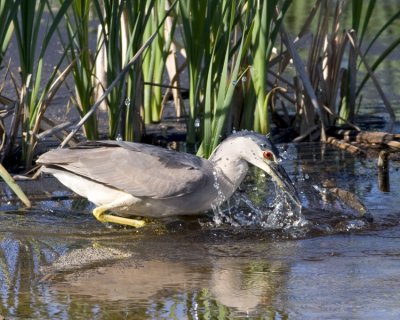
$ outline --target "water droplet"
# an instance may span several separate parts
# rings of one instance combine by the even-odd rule
[[[236,86],[238,81],[237,80],[233,80],[232,83],[233,86]]]
[[[198,118],[196,118],[194,122],[194,126],[195,128],[199,128],[200,126],[200,119]]]
[[[118,134],[116,138],[117,141],[122,141],[123,139],[121,134]]]
[[[247,81],[247,77],[245,76],[243,76],[241,80],[243,81],[241,82],[246,82]]]
[[[125,106],[128,107],[130,106],[131,102],[130,98],[126,98],[125,101]]]

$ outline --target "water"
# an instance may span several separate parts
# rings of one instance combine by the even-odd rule
[[[27,211],[17,210],[18,204],[8,197],[1,207],[0,222],[0,314],[8,318],[61,319],[159,319],[272,318],[319,319],[324,318],[347,319],[396,319],[400,313],[399,295],[400,243],[399,209],[400,199],[398,193],[400,182],[399,163],[390,163],[390,192],[380,191],[375,160],[354,157],[328,146],[317,144],[283,145],[280,150],[288,152],[282,163],[295,183],[305,207],[301,214],[307,222],[295,224],[298,219],[286,221],[277,219],[293,209],[283,206],[277,211],[271,201],[276,198],[274,185],[256,169],[247,179],[243,188],[230,203],[231,221],[223,221],[217,226],[211,217],[177,218],[154,222],[141,230],[106,226],[97,222],[90,213],[92,206],[84,200],[73,196],[53,179],[45,178],[38,182],[21,184],[34,199],[35,208]],[[320,193],[315,186],[323,190],[327,180],[335,186],[352,192],[364,203],[373,221],[358,212],[339,200]],[[252,214],[250,221],[241,221],[242,215]],[[284,223],[284,228],[273,228],[274,224]]]

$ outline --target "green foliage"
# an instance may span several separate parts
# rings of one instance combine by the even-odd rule
[[[151,17],[151,13],[154,5],[154,1],[137,1],[133,0],[123,1],[113,1],[103,1],[103,7],[99,1],[94,1],[97,17],[99,20],[101,28],[101,42],[104,47],[106,58],[106,82],[111,83],[121,71],[127,62],[131,59],[141,46],[144,41],[145,28],[148,21]],[[109,95],[107,100],[109,116],[109,138],[115,138],[119,135],[126,140],[140,139],[143,130],[141,117],[143,116],[142,108],[143,104],[142,99],[143,83],[141,66],[142,62],[140,58],[128,74],[126,81],[122,81],[120,86],[116,86]]]
[[[355,0],[351,2],[342,1],[316,0],[294,41],[283,27],[280,31],[282,41],[288,52],[280,52],[274,60],[277,66],[271,74],[275,76],[275,87],[287,87],[295,93],[294,99],[281,90],[277,91],[273,98],[273,117],[277,125],[284,128],[289,127],[293,128],[298,134],[297,140],[308,139],[312,140],[319,139],[324,140],[326,136],[325,132],[327,128],[337,125],[351,126],[358,131],[358,127],[353,123],[356,110],[356,105],[361,99],[362,90],[367,80],[371,79],[386,108],[393,124],[395,116],[389,101],[385,96],[377,78],[373,73],[379,65],[399,44],[400,40],[396,37],[390,45],[376,58],[367,54],[374,43],[383,33],[391,27],[400,14],[398,9],[387,21],[382,22],[382,27],[372,28],[371,24],[377,21],[373,19],[378,9],[375,1],[361,1]],[[296,74],[291,81],[284,74],[291,74],[289,66],[294,67]],[[294,107],[295,116],[292,118],[285,102]],[[278,113],[276,106],[277,102],[281,103],[282,113]],[[350,24],[346,17],[346,11],[350,7]],[[360,70],[364,73],[363,79],[359,81]],[[375,35],[371,35],[372,29],[377,30]],[[303,56],[301,50],[305,48]]]
[[[12,23],[17,13],[18,7],[19,9],[20,0],[0,0],[0,22],[1,20],[0,27],[0,66],[2,65],[2,61],[11,39],[13,32],[13,25]]]
[[[189,68],[189,111],[187,127],[188,132],[187,143],[195,144],[199,138],[202,142],[197,154],[208,157],[218,144],[222,136],[230,132],[235,121],[235,129],[248,128],[265,133],[269,132],[269,124],[267,106],[267,89],[266,76],[268,69],[268,64],[278,33],[280,24],[285,13],[290,4],[290,1],[233,1],[206,1],[202,2],[187,0],[180,0],[180,14],[182,21],[182,32]],[[197,125],[201,119],[201,135],[196,137],[199,132]],[[242,85],[244,81],[249,81],[252,86]],[[240,100],[241,104],[236,102]]]
[[[87,139],[98,139],[99,127],[95,111],[101,97],[101,103],[108,116],[108,136],[112,139],[120,137],[126,140],[140,140],[147,124],[162,121],[163,90],[166,67],[172,84],[176,85],[183,69],[189,89],[187,115],[187,141],[190,149],[207,158],[223,137],[235,129],[247,129],[265,133],[270,132],[271,120],[278,126],[293,127],[301,137],[324,137],[317,129],[324,131],[327,127],[352,121],[365,84],[371,79],[379,87],[374,72],[400,44],[400,37],[396,34],[382,52],[374,57],[367,55],[385,32],[390,29],[400,16],[400,9],[393,12],[371,35],[371,25],[376,23],[374,16],[378,8],[376,0],[338,1],[316,0],[314,6],[298,32],[298,38],[294,41],[282,26],[289,8],[293,5],[291,0],[226,0],[216,1],[178,0],[172,12],[165,9],[174,4],[169,0],[59,0],[59,7],[53,12],[50,1],[38,1],[0,0],[0,65],[13,34],[18,48],[20,83],[13,78],[18,98],[8,105],[16,104],[14,121],[8,130],[0,129],[8,135],[4,153],[8,153],[14,146],[19,132],[23,132],[21,141],[25,166],[30,167],[45,111],[70,72],[75,92],[73,101],[81,116]],[[44,60],[57,31],[64,51],[49,75],[44,76]],[[180,52],[183,62],[180,67],[174,64],[175,72],[166,63],[172,54],[172,47]],[[300,50],[306,45],[308,60],[304,62]],[[167,14],[170,23],[167,31],[162,26]],[[147,49],[132,62],[136,53],[145,45]],[[93,26],[98,27],[96,43],[89,38],[94,37]],[[293,95],[286,94],[282,86],[292,91]],[[351,14],[346,21],[345,10]],[[277,107],[277,102],[281,105],[282,114]],[[65,56],[69,60],[65,68]],[[155,38],[147,42],[154,33]]]
[[[88,112],[95,101],[96,97],[96,93],[95,89],[96,85],[95,72],[95,64],[97,53],[92,54],[89,41],[90,35],[90,0],[74,0],[71,6],[71,10],[66,11],[65,18],[67,28],[68,42],[64,47],[64,51],[68,52],[69,61],[73,64],[72,74],[74,81],[76,97],[75,103],[82,118]],[[97,139],[98,135],[97,120],[94,114],[84,123],[85,134],[88,139]],[[60,0],[60,3],[64,2]]]
[[[37,135],[39,131],[42,118],[49,104],[65,77],[65,72],[57,77],[57,72],[60,70],[64,55],[60,59],[53,71],[45,80],[43,77],[43,67],[45,55],[53,36],[56,32],[59,24],[70,5],[73,0],[65,0],[60,7],[57,13],[47,26],[44,34],[41,28],[41,21],[45,16],[45,7],[48,1],[33,1],[22,1],[20,5],[20,10],[14,20],[15,33],[19,56],[21,83],[19,105],[16,111],[17,118],[21,118],[23,159],[25,163],[25,167],[29,168],[32,164],[33,152],[37,142]],[[39,38],[39,31],[41,35]],[[35,54],[39,52],[38,56]]]
[[[352,28],[359,31],[357,32],[359,40],[358,45],[360,47],[364,46],[365,32],[371,29],[371,19],[376,11],[376,1],[374,0],[367,1],[353,0],[352,5],[353,18],[352,21]],[[365,50],[363,53],[366,57],[370,50],[385,32],[392,27],[400,19],[400,9],[398,9],[380,26],[367,45]],[[400,36],[397,36],[389,43],[384,51],[378,55],[378,57],[371,64],[372,71],[375,71],[388,56],[390,54],[400,45]],[[367,73],[361,81],[357,89],[357,95],[358,97],[370,77],[370,73]],[[367,2],[367,9],[364,8]]]
[[[11,176],[3,166],[4,165],[0,164],[0,176],[10,188],[18,197],[24,204],[27,208],[31,207],[31,203],[23,191]]]
[[[375,27],[376,33],[372,35],[369,43],[366,43],[365,37],[367,30],[371,30],[371,23],[373,23],[373,16],[376,11],[376,6],[377,2],[374,0],[365,1],[359,0],[351,0],[351,27],[354,31],[354,35],[356,42],[358,48],[366,47],[365,51],[361,54],[366,58],[370,50],[376,42],[400,17],[400,9],[396,11],[393,15],[378,28]],[[362,59],[355,54],[349,59],[347,84],[349,84],[348,89],[344,97],[343,103],[341,107],[341,116],[346,120],[353,121],[353,117],[356,109],[356,100],[360,98],[362,90],[372,74],[380,65],[390,53],[400,45],[400,35],[390,43],[386,49],[382,52],[370,64],[370,72],[365,73],[360,83],[356,85],[357,76],[361,67],[363,67]]]
[[[166,14],[166,0],[157,0],[154,5],[154,9],[150,11],[151,13],[151,17],[146,25],[144,40],[148,38],[155,32],[157,32],[157,36],[148,49],[144,56],[142,65],[143,71],[143,76],[145,84],[144,91],[144,123],[149,124],[153,122],[159,122],[161,119],[162,95],[162,90],[161,86],[165,69],[166,61],[172,41],[177,20],[175,19],[170,33],[165,35],[163,28],[159,28],[160,21],[162,21]]]

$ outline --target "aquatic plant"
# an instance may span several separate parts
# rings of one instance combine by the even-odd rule
[[[104,85],[96,77],[95,71],[96,62],[102,58],[99,54],[99,50],[92,52],[90,48],[90,10],[92,1],[88,0],[83,0],[79,1],[73,1],[71,5],[71,9],[65,13],[65,20],[68,40],[63,46],[69,60],[73,67],[71,72],[73,77],[75,90],[75,95],[72,95],[72,99],[82,118],[89,110],[91,106],[95,103],[97,96],[97,92],[101,89],[95,87]],[[84,123],[84,133],[87,138],[92,140],[98,138],[98,125],[95,113]],[[60,3],[64,2],[60,0]]]
[[[20,77],[20,86],[17,91],[18,101],[15,111],[14,118],[18,120],[13,122],[9,131],[10,133],[5,149],[7,153],[11,152],[15,141],[19,126],[22,130],[22,158],[26,168],[32,167],[33,153],[37,143],[37,136],[41,128],[42,121],[44,117],[44,113],[71,69],[69,65],[61,72],[61,64],[65,56],[63,54],[48,76],[43,77],[44,70],[43,69],[45,54],[56,31],[58,25],[62,19],[72,0],[67,0],[63,2],[54,18],[49,23],[45,31],[41,30],[41,22],[45,14],[45,9],[47,1],[22,1],[19,8],[18,14],[14,19],[13,23],[15,30],[16,42],[19,55]],[[38,36],[40,31],[41,37]]]
[[[154,1],[103,1],[102,5],[100,1],[95,1],[96,15],[100,22],[101,40],[100,44],[104,49],[106,67],[104,67],[106,83],[102,85],[105,89],[112,82],[145,41],[143,37],[146,24],[151,16],[151,11],[154,5]],[[143,95],[143,83],[141,67],[142,63],[140,58],[126,75],[125,80],[120,82],[120,86],[115,86],[108,96],[106,101],[108,109],[109,126],[108,131],[109,138],[115,138],[119,135],[126,140],[140,139],[143,131],[142,121]]]
[[[13,25],[12,23],[17,13],[21,0],[16,0],[10,1],[4,0],[0,0],[0,22],[1,20],[0,29],[0,68],[2,65],[3,59],[6,52],[12,36],[13,32]]]
[[[153,122],[159,122],[161,119],[162,103],[162,88],[163,78],[165,71],[166,63],[173,38],[177,21],[177,19],[173,19],[170,30],[167,34],[163,28],[159,28],[160,21],[161,21],[165,18],[167,7],[167,0],[157,0],[154,4],[154,8],[150,11],[151,17],[146,25],[144,39],[148,38],[155,32],[157,32],[157,36],[149,47],[144,55],[142,64],[144,85],[144,95],[143,99],[144,113],[144,123],[149,124]]]
[[[367,56],[371,49],[385,32],[392,28],[396,22],[400,17],[400,8],[390,16],[382,20],[384,22],[372,36],[370,41],[366,44],[366,33],[370,28],[373,23],[372,18],[377,12],[376,7],[376,0],[365,1],[357,0],[352,0],[352,29],[357,31],[355,35],[351,40],[351,44],[356,56],[359,57],[354,65],[349,64],[355,61],[349,61],[348,71],[357,66],[353,73],[358,72],[363,66],[366,71],[364,76],[355,89],[355,94],[353,91],[347,98],[350,102],[348,107],[350,110],[350,120],[353,120],[351,116],[354,112],[356,105],[354,100],[360,97],[363,89],[368,80],[372,79],[377,90],[380,95],[389,115],[392,125],[395,119],[395,115],[389,101],[385,96],[378,83],[374,75],[375,71],[395,49],[399,47],[400,43],[400,36],[395,37],[387,46],[384,51],[379,53],[374,61],[368,62]],[[366,46],[366,50],[360,51],[363,46]],[[352,78],[356,78],[355,74]],[[355,99],[351,97],[355,95]]]
[[[31,203],[30,201],[23,191],[8,172],[1,163],[0,165],[0,176],[5,182],[9,187],[17,196],[24,204],[27,208],[31,207]]]
[[[381,98],[393,123],[395,116],[392,108],[382,89],[374,72],[382,61],[400,44],[399,39],[395,38],[391,44],[371,64],[366,56],[371,47],[385,30],[391,27],[400,14],[400,10],[387,20],[372,38],[369,44],[364,44],[366,39],[365,35],[375,10],[375,1],[368,2],[355,0],[351,2],[351,26],[347,26],[347,21],[344,16],[346,1],[337,1],[334,6],[328,0],[317,0],[315,4],[294,41],[284,28],[280,29],[283,42],[288,51],[282,53],[275,59],[278,71],[274,74],[277,78],[276,85],[288,88],[295,93],[294,99],[279,91],[274,103],[280,102],[282,113],[278,113],[274,107],[273,119],[278,119],[275,123],[279,126],[294,128],[298,135],[297,140],[307,139],[314,140],[319,138],[325,141],[327,128],[338,125],[346,125],[358,130],[353,121],[357,106],[361,101],[363,89],[367,80],[371,79]],[[290,65],[288,58],[292,59],[296,74],[291,81],[281,74],[290,73],[286,71]],[[295,114],[293,118],[288,117],[289,112],[284,101],[295,106]],[[360,69],[365,73],[362,80],[358,82],[358,76]],[[307,46],[306,60],[300,54]]]
[[[179,13],[182,20],[182,32],[188,64],[189,82],[189,108],[187,126],[187,142],[192,145],[202,142],[197,154],[208,157],[223,136],[231,131],[234,123],[238,124],[235,129],[248,128],[265,133],[269,132],[267,105],[267,88],[266,77],[269,61],[281,21],[291,1],[235,1],[207,2],[185,1],[180,1]],[[208,29],[202,28],[208,24]]]
[[[393,123],[394,113],[374,73],[386,58],[400,44],[400,37],[395,36],[382,53],[374,57],[366,56],[383,34],[393,26],[400,14],[399,9],[385,20],[373,35],[367,34],[377,8],[376,1],[336,1],[318,0],[303,23],[298,25],[295,39],[285,30],[285,17],[292,4],[290,0],[261,1],[253,0],[218,1],[168,0],[136,1],[60,0],[56,9],[50,1],[0,1],[0,15],[4,22],[0,28],[0,59],[14,33],[19,54],[20,82],[12,70],[6,72],[15,87],[16,98],[0,97],[0,102],[6,106],[1,115],[14,113],[13,120],[0,128],[3,138],[2,160],[15,152],[16,143],[21,139],[23,163],[27,167],[31,166],[35,148],[42,135],[41,131],[51,128],[46,134],[59,132],[60,128],[46,119],[45,112],[71,72],[73,84],[72,103],[79,111],[87,139],[98,138],[97,102],[102,105],[108,120],[108,137],[112,139],[120,137],[126,140],[141,140],[147,124],[161,121],[165,100],[173,89],[177,116],[186,115],[188,145],[201,156],[208,157],[221,138],[235,129],[247,129],[268,133],[272,122],[277,127],[293,128],[299,139],[325,139],[325,132],[329,127],[343,124],[358,127],[353,123],[366,83],[372,81],[382,99]],[[47,77],[43,77],[43,59],[56,32],[64,49]],[[180,80],[183,71],[188,77],[188,108],[182,108]],[[155,32],[157,37],[147,44],[148,48],[126,69],[129,62]],[[89,39],[95,36],[92,25],[98,25],[96,42]],[[41,25],[42,17],[51,16],[46,26]],[[179,67],[176,56],[178,50],[181,58]],[[61,31],[64,22],[67,27],[65,32]],[[167,10],[177,2],[173,11]],[[72,129],[75,134],[80,124]],[[347,19],[345,12],[352,13]],[[163,30],[165,18],[168,23]],[[165,83],[167,72],[169,82]]]
[[[0,22],[1,20],[0,29],[0,70],[4,68],[3,63],[3,59],[6,52],[10,43],[13,32],[13,21],[17,14],[20,2],[19,0],[14,1],[0,0]],[[3,91],[3,86],[0,86],[0,103],[6,106],[0,109],[0,131],[1,143],[0,147],[1,153],[1,159],[5,158],[4,157],[4,148],[7,137],[7,131],[4,124],[4,119],[7,115],[11,113],[11,109],[15,107],[15,103],[11,100],[1,95],[2,89]],[[4,82],[8,72],[8,67],[4,73]]]

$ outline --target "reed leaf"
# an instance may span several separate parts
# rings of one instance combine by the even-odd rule
[[[21,0],[0,0],[0,22],[1,20],[0,27],[0,67],[1,67],[4,56],[6,52],[12,36],[14,28],[13,25],[13,21],[15,18],[20,5]]]
[[[17,109],[17,117],[21,117],[21,124],[23,136],[22,141],[23,160],[26,168],[31,167],[32,163],[33,153],[36,146],[36,136],[38,132],[33,131],[35,127],[38,131],[40,121],[43,114],[49,103],[48,99],[45,101],[56,77],[57,72],[66,54],[62,54],[55,68],[50,76],[46,78],[44,86],[42,82],[43,65],[46,52],[53,37],[57,30],[59,24],[63,18],[66,11],[73,0],[65,0],[61,5],[57,12],[45,27],[40,24],[45,14],[45,7],[49,3],[46,1],[22,1],[18,16],[14,18],[15,33],[19,55],[21,82],[20,106]],[[12,127],[10,132],[17,132]],[[43,37],[38,37],[39,31]],[[37,59],[36,52],[39,52]],[[43,34],[43,27],[45,30]]]
[[[145,36],[147,38],[156,30],[158,30],[157,36],[150,47],[148,49],[143,59],[143,64],[142,66],[145,85],[144,90],[144,113],[145,125],[154,122],[158,122],[161,120],[162,98],[162,89],[161,85],[166,64],[166,61],[173,36],[177,20],[175,18],[168,35],[165,34],[163,30],[158,28],[159,23],[164,17],[166,13],[166,4],[165,0],[157,0],[151,12],[152,18],[147,22]]]
[[[264,134],[268,133],[270,129],[267,106],[266,90],[268,63],[271,58],[271,54],[284,16],[292,1],[283,1],[277,13],[279,1],[258,1],[253,5],[256,9],[254,31],[253,29],[252,45],[253,65],[251,69],[251,79],[254,89],[256,105],[254,113],[254,120],[253,129]]]
[[[203,125],[202,129],[203,135],[203,139],[197,154],[201,156],[208,157],[220,142],[221,138],[230,128],[226,128],[231,112],[232,100],[237,86],[240,69],[244,55],[243,47],[249,34],[249,29],[244,29],[238,43],[232,42],[232,36],[238,23],[241,12],[237,8],[242,8],[243,1],[225,1],[219,9],[223,16],[223,22],[216,31],[215,36],[215,43],[213,45],[206,83],[205,108]],[[224,56],[220,55],[224,52]]]
[[[400,9],[394,15],[390,17],[387,21],[377,32],[373,38],[368,45],[364,53],[365,57],[369,51],[383,33],[389,29],[400,17]],[[371,71],[375,71],[380,65],[400,44],[400,37],[396,37],[387,47],[377,58],[371,65]],[[370,77],[370,73],[367,73],[360,82],[360,83],[357,89],[357,97],[363,88]],[[361,43],[361,40],[358,42]]]
[[[31,207],[31,203],[30,201],[23,191],[8,172],[3,166],[4,165],[0,164],[0,176],[10,188],[18,197],[24,204],[25,206],[29,208]]]
[[[187,143],[190,150],[194,150],[196,144],[199,138],[199,134],[197,130],[196,122],[199,122],[203,107],[202,90],[211,59],[211,53],[215,44],[215,36],[221,24],[221,17],[222,7],[225,1],[208,1],[186,0],[180,0],[178,14],[182,22],[181,28],[183,41],[188,65],[189,89],[189,107],[187,121]]]
[[[61,144],[61,147],[65,147],[67,144],[87,120],[97,109],[103,102],[124,79],[134,65],[138,63],[143,53],[151,44],[157,35],[158,31],[157,29],[151,36],[135,53],[129,61],[127,61],[122,70],[117,74],[113,80],[104,91],[104,92],[91,107],[89,111],[85,115],[74,127],[70,133],[64,140]],[[166,14],[164,18],[160,23],[158,27],[159,28],[162,26],[167,16],[174,8],[177,2],[176,0],[175,0]],[[132,51],[135,41],[130,41],[127,47],[127,51]],[[100,20],[104,22],[104,17],[101,15]],[[140,36],[140,32],[135,32],[136,36]],[[130,123],[130,127],[126,129],[129,130],[132,128],[132,123]],[[127,110],[128,115],[133,110]],[[101,9],[100,5],[98,9],[102,10]],[[133,16],[131,21],[134,21]],[[129,57],[128,54],[125,58]],[[130,119],[127,116],[126,119]],[[139,88],[135,88],[136,90]]]
[[[393,25],[400,16],[400,10],[398,10],[378,30],[366,46],[365,52],[361,55],[361,52],[351,59],[349,59],[348,68],[348,75],[347,80],[349,88],[355,87],[353,90],[347,90],[345,97],[344,97],[340,112],[343,118],[352,120],[352,116],[355,112],[356,104],[356,100],[360,95],[365,85],[379,66],[387,57],[391,53],[400,45],[400,37],[395,38],[382,53],[380,53],[373,63],[366,63],[365,57],[371,48],[382,35],[386,31]],[[365,34],[369,27],[373,16],[376,10],[376,0],[363,1],[359,0],[352,0],[352,27],[355,31],[354,36],[358,37],[357,47],[361,48],[365,39]],[[356,88],[357,77],[359,69],[362,65],[366,66],[368,64],[368,70],[359,83]],[[382,92],[380,94],[387,108],[392,122],[394,116],[393,112]],[[374,85],[379,92],[381,92],[380,86],[377,82],[377,78],[373,78]],[[355,49],[354,44],[350,50],[350,56]],[[367,7],[365,10],[365,4]]]
[[[66,26],[68,38],[68,44],[64,45],[64,51],[68,51],[68,59],[73,65],[72,75],[74,80],[75,92],[76,99],[74,99],[81,117],[85,115],[95,101],[96,97],[95,86],[96,81],[95,76],[95,61],[98,56],[98,52],[91,53],[89,40],[90,36],[90,0],[72,1],[71,10],[67,11],[65,15]],[[92,115],[84,125],[84,133],[88,139],[93,140],[98,138],[98,125],[96,115]]]
[[[96,12],[100,22],[106,55],[106,59],[107,63],[106,68],[107,83],[112,83],[117,76],[142,45],[145,27],[150,18],[155,1],[113,1],[107,0],[101,5],[100,1],[94,1]],[[107,98],[109,119],[109,138],[115,138],[119,135],[126,140],[141,139],[141,121],[143,104],[141,98],[143,90],[143,85],[141,65],[142,65],[140,58],[129,72],[126,81],[121,82],[122,85],[114,87]]]

